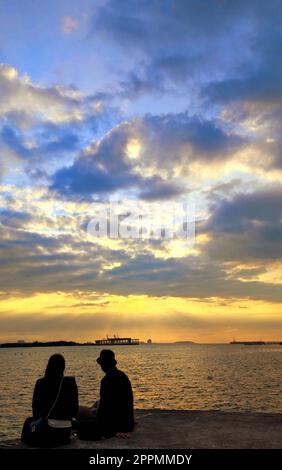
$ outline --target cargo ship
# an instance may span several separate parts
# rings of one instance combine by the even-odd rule
[[[120,338],[119,336],[115,335],[113,337],[109,337],[107,336],[106,338],[98,340],[95,340],[95,345],[100,346],[107,346],[126,345],[139,345],[139,339],[125,338]]]

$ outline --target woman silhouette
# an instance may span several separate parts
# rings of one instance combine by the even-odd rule
[[[61,389],[56,404],[48,417],[54,419],[69,420],[76,416],[78,411],[78,391],[75,379],[74,377],[64,377],[65,363],[64,357],[60,354],[54,354],[49,358],[44,377],[37,380],[34,391],[32,404],[33,414],[34,418],[46,417],[56,399],[61,384]]]
[[[71,430],[71,422],[72,418],[76,417],[78,410],[78,391],[75,379],[74,377],[64,377],[65,363],[65,358],[60,354],[55,354],[50,357],[46,368],[44,377],[37,379],[34,390],[32,404],[33,416],[25,420],[22,432],[21,439],[24,443],[37,446],[60,445],[69,442]]]

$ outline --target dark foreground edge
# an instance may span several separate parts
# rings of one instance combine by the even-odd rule
[[[276,462],[281,461],[282,455],[282,450],[218,450],[198,449],[194,450],[184,449],[152,449],[148,450],[142,449],[79,449],[75,450],[71,449],[7,449],[0,450],[1,464],[2,468],[7,468],[2,466],[5,460],[9,466],[20,468],[45,468],[49,465],[55,468],[91,468],[99,466],[109,468],[137,468],[149,465],[154,466],[176,466],[202,468],[211,468],[221,466],[225,466],[225,468],[236,467],[243,465],[250,465],[250,468],[261,467],[270,468],[271,461]]]

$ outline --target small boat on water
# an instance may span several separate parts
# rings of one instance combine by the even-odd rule
[[[95,345],[102,346],[106,346],[125,345],[139,345],[139,339],[125,338],[119,338],[119,336],[115,335],[112,337],[108,337],[108,335],[105,339],[95,340]]]

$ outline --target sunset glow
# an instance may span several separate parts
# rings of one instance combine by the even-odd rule
[[[0,251],[0,341],[35,340],[63,340],[91,341],[114,333],[156,342],[191,341],[206,343],[228,342],[232,339],[282,341],[282,229],[281,49],[282,39],[280,20],[282,7],[275,2],[212,1],[203,8],[195,1],[127,0],[122,9],[116,0],[54,2],[13,1],[5,3],[5,14],[0,15],[0,67]],[[196,237],[192,244],[182,239],[128,239],[90,236],[86,226],[99,209],[105,207],[110,198],[160,206],[160,216],[169,214],[173,203],[194,199],[196,207]]]

